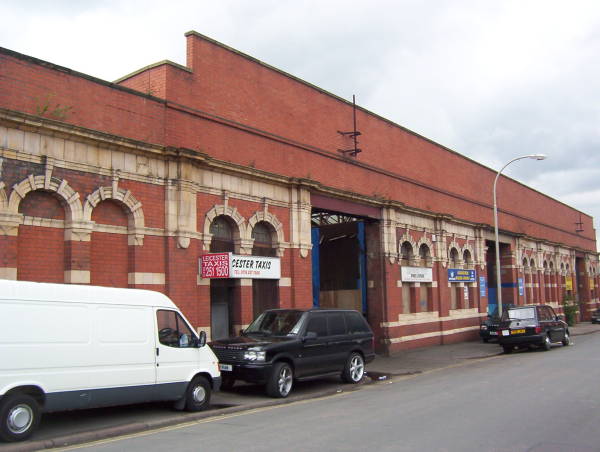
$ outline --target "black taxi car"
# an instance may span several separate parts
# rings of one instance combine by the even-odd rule
[[[238,380],[254,383],[265,384],[267,394],[273,397],[287,397],[291,390],[294,381],[329,375],[339,375],[346,383],[359,383],[365,374],[365,364],[374,359],[374,335],[364,317],[358,311],[335,309],[313,309],[309,310],[285,309],[267,310],[259,315],[239,336],[215,341],[210,344],[219,360],[223,389],[229,388]]]
[[[568,326],[555,312],[551,306],[545,305],[529,305],[527,306],[514,306],[503,312],[498,329],[498,341],[505,353],[510,353],[513,349],[523,347],[538,346],[550,351],[552,343],[560,342],[565,346],[570,345],[571,341]]]

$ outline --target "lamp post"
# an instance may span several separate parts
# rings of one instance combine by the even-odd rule
[[[498,229],[498,224],[497,201],[496,190],[497,182],[502,172],[507,166],[516,161],[527,158],[538,160],[542,160],[546,159],[546,155],[542,154],[533,154],[529,155],[521,156],[513,159],[507,163],[498,171],[494,181],[493,188],[494,214],[495,240],[496,264],[496,272],[497,282],[496,280],[497,294],[498,318],[500,318],[502,314],[502,303],[501,280],[500,255]]]

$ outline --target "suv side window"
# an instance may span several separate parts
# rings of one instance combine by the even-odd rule
[[[157,310],[157,321],[159,342],[164,345],[179,348],[193,347],[193,343],[192,339],[196,337],[182,317],[176,311],[161,310]]]
[[[540,306],[539,309],[539,319],[545,321],[555,320],[554,319],[548,307],[546,306]]]
[[[343,313],[339,312],[340,313],[330,313],[327,315],[329,335],[346,335],[346,326]]]
[[[363,317],[357,312],[345,312],[344,315],[346,319],[346,323],[348,327],[348,333],[351,334],[366,333],[370,332],[367,324]]]
[[[317,337],[327,336],[327,318],[322,314],[318,313],[317,314],[313,314],[310,318],[307,326],[306,333],[312,332],[316,333]]]

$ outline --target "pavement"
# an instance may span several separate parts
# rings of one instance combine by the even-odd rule
[[[223,391],[213,394],[210,410],[196,413],[174,412],[163,406],[151,405],[135,406],[131,408],[123,407],[45,415],[40,429],[30,440],[20,443],[0,443],[0,452],[19,452],[43,450],[101,440],[121,435],[132,434],[213,417],[221,417],[248,410],[269,407],[314,398],[325,397],[336,393],[360,390],[368,385],[385,383],[398,378],[441,370],[462,365],[474,360],[490,358],[502,354],[502,349],[494,342],[471,341],[451,344],[426,347],[398,352],[389,357],[379,356],[371,363],[367,365],[367,376],[359,385],[350,385],[342,384],[339,378],[335,377],[297,383],[294,387],[290,396],[285,399],[273,399],[264,395],[264,389],[260,386],[236,383],[232,391]],[[573,337],[600,332],[600,325],[583,322],[569,328]],[[45,423],[51,425],[44,428]]]

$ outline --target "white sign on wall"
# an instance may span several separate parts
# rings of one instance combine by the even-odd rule
[[[432,269],[425,267],[409,267],[401,266],[401,277],[403,282],[432,282]]]

